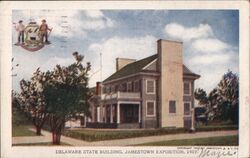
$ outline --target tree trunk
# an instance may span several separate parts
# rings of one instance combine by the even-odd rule
[[[51,142],[55,145],[60,145],[60,143],[61,133],[52,132],[52,141],[54,142]]]
[[[36,135],[41,135],[41,127],[40,126],[36,126]]]

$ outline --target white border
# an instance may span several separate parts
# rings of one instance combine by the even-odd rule
[[[10,98],[11,90],[11,50],[12,52],[11,43],[11,9],[68,9],[72,10],[77,9],[235,9],[240,10],[240,20],[239,24],[240,34],[240,43],[239,45],[240,51],[240,127],[239,157],[250,157],[249,148],[250,150],[249,128],[249,118],[250,114],[249,101],[250,103],[249,92],[249,2],[247,1],[201,1],[178,1],[134,1],[136,2],[128,1],[92,1],[78,2],[74,1],[70,2],[61,1],[39,1],[34,2],[28,1],[5,1],[0,3],[0,11],[1,9],[0,18],[1,34],[0,38],[1,68],[1,150],[3,157],[23,157],[27,158],[30,157],[34,158],[39,157],[48,157],[52,158],[57,157],[79,157],[79,155],[55,155],[55,149],[82,149],[78,147],[19,147],[11,148],[11,111],[10,107],[11,97]],[[166,149],[163,147],[151,147],[149,148],[145,147],[123,147],[123,149]],[[138,157],[138,155],[108,155],[101,155],[101,157],[133,157]],[[142,157],[155,157],[151,155],[145,155]],[[93,149],[93,147],[85,147],[84,149]],[[158,155],[156,157],[164,157],[167,155]],[[117,149],[117,147],[109,147],[109,149]],[[97,157],[94,155],[86,155],[89,157]],[[105,148],[105,147],[95,147],[96,149]],[[174,147],[168,147],[168,149],[172,149]],[[186,155],[187,158],[191,156]]]

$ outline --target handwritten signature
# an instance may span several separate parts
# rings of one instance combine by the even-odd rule
[[[199,155],[199,158],[207,158],[205,157],[214,158],[218,158],[229,157],[234,156],[238,153],[236,151],[232,151],[228,150],[224,151],[226,150],[212,150],[204,148],[201,148],[201,151]]]

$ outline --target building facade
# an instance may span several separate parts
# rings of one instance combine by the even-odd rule
[[[96,93],[90,100],[91,106],[91,119],[88,123],[90,126],[96,123],[100,125],[107,125],[107,127],[122,128],[176,128],[180,127],[191,128],[194,122],[193,110],[194,106],[194,81],[200,77],[200,76],[189,70],[183,63],[182,42],[163,40],[162,39],[157,41],[157,54],[148,57],[137,61],[133,59],[116,58],[116,72],[102,82],[102,84],[97,84]],[[102,91],[98,89],[102,87]]]

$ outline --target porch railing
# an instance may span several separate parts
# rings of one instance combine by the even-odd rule
[[[115,92],[117,93],[103,94],[102,93],[101,98],[102,100],[117,99],[140,99],[140,93],[138,92]]]

